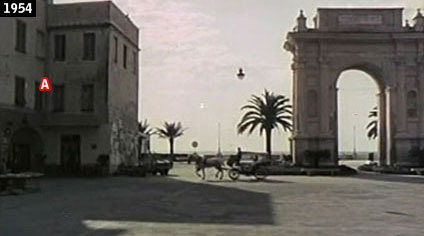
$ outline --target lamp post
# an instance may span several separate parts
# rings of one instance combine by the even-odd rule
[[[218,122],[218,147],[217,156],[221,157],[222,156],[221,149],[221,129],[220,122]]]
[[[353,132],[353,159],[356,159],[357,154],[356,147],[356,119],[358,115],[357,113],[354,113],[354,117]]]

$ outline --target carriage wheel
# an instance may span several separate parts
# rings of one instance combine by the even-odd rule
[[[238,170],[236,169],[231,169],[228,171],[228,175],[231,180],[235,181],[239,178],[240,174]]]

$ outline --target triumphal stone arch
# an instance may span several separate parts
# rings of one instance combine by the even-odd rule
[[[307,27],[307,20],[302,11],[297,19],[297,24],[293,31],[288,33],[284,48],[293,54],[293,135],[291,141],[292,154],[295,162],[299,164],[304,164],[308,163],[305,152],[309,150],[328,150],[332,153],[330,160],[323,161],[329,164],[338,164],[337,80],[341,73],[346,70],[355,69],[365,72],[374,79],[379,88],[378,111],[379,115],[378,122],[379,148],[380,164],[416,165],[417,160],[408,154],[412,147],[419,147],[424,148],[424,16],[418,11],[411,23],[402,21],[403,8],[365,9],[334,9],[320,8],[313,20],[314,27]]]

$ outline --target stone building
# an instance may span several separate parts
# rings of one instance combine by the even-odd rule
[[[409,151],[414,148],[424,148],[424,16],[418,11],[411,24],[402,20],[403,8],[367,9],[334,9],[320,8],[314,20],[314,27],[308,27],[306,18],[302,12],[297,19],[297,25],[293,32],[289,32],[284,47],[293,54],[293,125],[292,149],[296,164],[306,163],[305,152],[309,150],[330,150],[332,159],[326,160],[328,164],[338,164],[337,80],[344,70],[354,69],[368,73],[376,82],[379,90],[378,109],[379,117],[378,124],[380,164],[394,164],[414,166],[419,160],[409,155]]]
[[[121,163],[134,164],[136,157],[135,148],[137,129],[138,95],[138,27],[111,1],[68,4],[54,4],[49,0],[36,1],[37,18],[22,18],[16,17],[0,18],[0,27],[2,31],[0,43],[0,129],[1,145],[0,160],[7,162],[9,166],[21,171],[38,169],[43,162],[47,165],[54,165],[67,172],[77,172],[82,166],[95,163],[99,155],[109,155],[111,172]],[[38,92],[38,87],[42,77],[48,77],[52,88],[49,92]]]

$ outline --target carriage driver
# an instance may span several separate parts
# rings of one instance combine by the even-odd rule
[[[240,147],[238,147],[237,150],[237,154],[236,156],[232,156],[228,159],[227,164],[228,166],[233,167],[233,165],[239,165],[242,157],[242,152]]]

